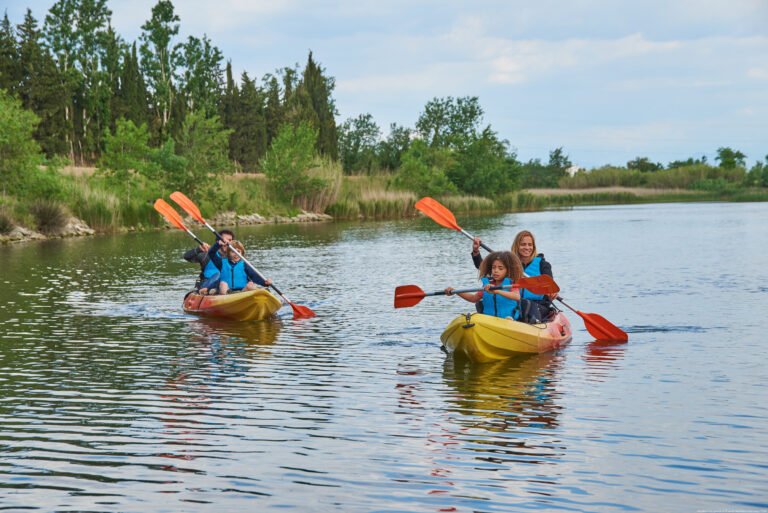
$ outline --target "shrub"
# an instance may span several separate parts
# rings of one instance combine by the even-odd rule
[[[36,226],[39,231],[44,234],[51,235],[57,234],[61,232],[67,223],[67,214],[63,206],[55,201],[45,200],[41,200],[36,202],[30,207],[30,211],[35,220]]]
[[[9,233],[14,229],[14,224],[8,214],[0,210],[0,234],[4,235]]]

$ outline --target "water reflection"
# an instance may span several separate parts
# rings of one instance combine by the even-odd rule
[[[498,432],[508,432],[521,429],[551,429],[557,427],[561,408],[555,401],[558,396],[556,388],[558,371],[563,365],[564,355],[549,353],[521,357],[484,364],[474,364],[462,359],[451,357],[445,360],[443,371],[444,381],[457,392],[450,399],[453,411],[463,414],[459,419],[465,426]]]
[[[601,382],[606,380],[610,373],[621,365],[621,362],[630,344],[601,341],[596,340],[587,344],[585,353],[581,356],[587,365],[587,376],[590,381],[594,381]]]

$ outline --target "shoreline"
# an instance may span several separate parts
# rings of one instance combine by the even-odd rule
[[[0,235],[0,245],[18,244],[27,242],[91,236],[114,233],[120,234],[147,231],[169,230],[175,228],[169,224],[159,227],[152,227],[142,228],[128,227],[115,231],[97,231],[90,227],[82,220],[72,215],[65,226],[60,232],[53,234],[44,234],[25,227],[16,225],[8,234]],[[304,212],[292,217],[279,216],[265,217],[257,213],[246,215],[238,215],[233,212],[224,212],[214,216],[208,221],[213,224],[226,227],[242,226],[264,224],[284,224],[319,223],[335,221],[333,217],[326,214]],[[188,216],[183,219],[187,226],[194,226],[195,221]]]

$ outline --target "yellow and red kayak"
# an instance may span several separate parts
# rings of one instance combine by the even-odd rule
[[[560,312],[547,323],[537,324],[528,324],[515,321],[508,318],[501,318],[477,313],[460,315],[451,322],[441,335],[441,341],[448,352],[458,354],[476,362],[489,362],[526,354],[542,353],[554,350],[567,344],[571,340],[572,334],[570,323],[564,313]]]
[[[187,294],[183,303],[184,312],[210,317],[215,317],[241,321],[262,320],[273,316],[282,306],[282,302],[265,288],[248,291],[239,292],[223,295],[201,295],[193,291]]]

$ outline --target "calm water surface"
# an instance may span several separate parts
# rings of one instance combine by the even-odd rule
[[[278,321],[241,324],[199,319],[182,313],[181,300],[196,271],[179,257],[191,242],[179,231],[33,243],[0,249],[0,510],[147,512],[208,511],[471,511],[768,511],[768,331],[768,204],[684,204],[608,207],[460,219],[462,226],[495,248],[506,249],[518,229],[533,229],[569,304],[602,315],[630,333],[629,345],[594,343],[576,314],[569,315],[575,330],[574,342],[558,353],[470,367],[447,357],[438,349],[441,328],[470,305],[457,298],[429,297],[413,308],[393,310],[394,287],[414,283],[428,291],[476,284],[468,240],[425,219],[386,223],[239,228],[251,260],[293,299],[319,313],[313,320],[293,320],[287,307]]]

